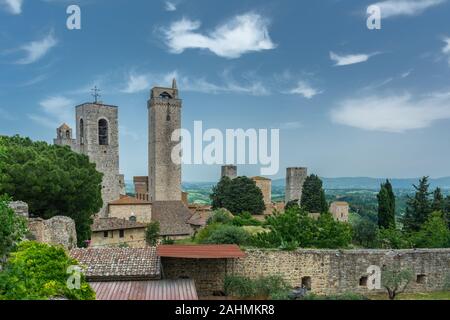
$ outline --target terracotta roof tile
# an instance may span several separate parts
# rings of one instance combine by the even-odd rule
[[[101,231],[105,231],[125,229],[146,228],[147,225],[143,223],[117,218],[98,218],[94,219],[94,222],[91,227],[92,231],[96,232]]]
[[[163,236],[179,236],[192,235],[194,231],[188,221],[192,217],[192,213],[185,204],[181,201],[157,201],[152,204],[152,220],[159,221],[160,225],[160,234]]]
[[[176,258],[208,259],[240,258],[245,257],[245,253],[236,245],[161,245],[157,247],[157,254],[159,257]]]
[[[148,280],[160,278],[160,259],[156,254],[156,250],[153,246],[152,248],[103,248],[71,249],[70,256],[78,261],[85,268],[84,273],[88,281],[114,281],[137,280]]]
[[[109,205],[140,205],[151,204],[151,202],[140,200],[136,198],[128,196],[121,196],[120,198],[114,201],[110,202],[109,201]]]

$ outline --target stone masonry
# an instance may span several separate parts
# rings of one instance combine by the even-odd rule
[[[55,245],[61,245],[65,248],[70,250],[77,247],[77,238],[75,226],[75,222],[71,218],[63,216],[56,216],[52,218],[47,220],[39,218],[32,218],[28,220],[28,228],[32,235],[34,240],[40,242]]]
[[[221,176],[222,178],[226,176],[227,177],[231,179],[233,179],[237,177],[237,166],[233,165],[225,165],[221,167]]]
[[[285,203],[295,200],[301,201],[302,192],[304,183],[307,177],[307,168],[298,167],[296,168],[287,168],[286,175],[285,199]]]
[[[195,280],[199,295],[211,295],[215,291],[223,291],[223,280],[226,274],[234,274],[254,278],[271,275],[280,275],[293,287],[305,284],[310,286],[312,292],[318,294],[335,294],[349,292],[365,294],[384,292],[383,288],[382,290],[369,291],[363,280],[368,276],[367,269],[370,265],[382,266],[398,266],[402,269],[409,269],[413,271],[414,277],[408,288],[408,292],[422,292],[443,290],[445,278],[450,275],[450,249],[393,250],[314,250],[300,249],[296,251],[286,251],[253,249],[246,251],[246,257],[242,259],[230,259],[206,260],[163,258],[162,261],[165,278],[176,279],[180,277],[188,277]]]

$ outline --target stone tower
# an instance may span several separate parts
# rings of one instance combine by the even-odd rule
[[[182,102],[178,96],[178,89],[174,78],[171,88],[155,87],[151,89],[150,98],[148,102],[149,128],[149,173],[148,189],[149,188],[150,201],[181,201],[182,194],[181,185],[181,164],[173,163],[171,155],[173,148],[179,143],[172,141],[171,137],[174,130],[181,128],[181,114]]]
[[[118,107],[99,103],[86,103],[76,107],[77,144],[78,152],[87,155],[92,163],[96,163],[96,169],[103,174],[102,187],[102,191],[103,207],[99,213],[100,216],[107,216],[106,208],[109,202],[119,199],[121,194],[125,194],[125,189],[124,176],[119,174],[119,141],[118,118]]]
[[[56,139],[54,139],[54,144],[57,145],[64,146],[68,146],[72,148],[70,149],[76,149],[76,141],[72,136],[72,128],[71,128],[65,123],[58,128],[57,127],[56,133],[57,131]]]
[[[286,175],[285,198],[285,203],[288,203],[289,201],[296,200],[301,201],[302,192],[304,183],[307,177],[307,168],[301,167],[294,168],[287,168]]]
[[[221,169],[221,176],[222,178],[226,176],[230,178],[231,179],[233,179],[237,177],[237,166],[233,165],[223,165]]]

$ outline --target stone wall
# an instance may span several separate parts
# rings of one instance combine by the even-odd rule
[[[117,218],[129,220],[133,213],[137,222],[146,223],[150,223],[152,215],[152,206],[149,202],[148,204],[139,204],[121,205],[117,205],[109,204],[109,210],[108,217],[113,218]]]
[[[223,281],[225,274],[235,274],[254,278],[271,275],[280,275],[293,287],[302,286],[302,280],[306,283],[310,282],[312,292],[319,294],[332,294],[350,292],[365,294],[374,293],[378,291],[369,291],[366,285],[361,285],[361,279],[368,276],[367,268],[372,265],[381,266],[399,266],[403,269],[411,269],[414,273],[414,279],[408,288],[410,292],[442,291],[446,276],[450,274],[450,249],[400,250],[393,251],[389,250],[303,250],[292,251],[294,252],[269,250],[247,250],[245,258],[234,260],[203,260],[162,258],[164,277],[174,279],[181,277],[188,277],[196,281],[197,289],[200,295],[210,295],[215,291],[223,290]]]
[[[123,245],[132,248],[143,248],[147,246],[145,239],[145,228],[137,228],[133,229],[127,229],[123,230],[124,236],[120,238],[120,230],[112,230],[108,231],[92,232],[91,239],[90,247],[96,248],[99,247],[114,247]],[[105,237],[105,232],[107,232],[107,237]]]
[[[32,218],[28,220],[28,228],[33,237],[33,240],[40,242],[56,245],[61,245],[67,249],[77,248],[77,238],[75,226],[75,222],[71,218],[63,216],[56,216],[52,218],[47,220],[39,218]]]

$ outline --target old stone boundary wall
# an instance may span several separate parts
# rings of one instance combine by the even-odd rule
[[[199,295],[211,295],[215,291],[223,291],[223,280],[226,274],[242,275],[252,278],[258,278],[259,276],[280,275],[293,287],[301,286],[302,282],[310,287],[312,292],[319,294],[335,294],[347,292],[366,294],[380,292],[384,292],[384,289],[371,291],[367,287],[367,268],[372,265],[382,266],[397,266],[403,269],[410,269],[414,274],[414,278],[406,291],[413,292],[443,291],[446,279],[450,279],[450,249],[390,250],[311,250],[303,249],[295,251],[282,251],[253,249],[246,251],[246,257],[241,259],[198,260],[194,259],[162,258],[163,277],[170,279],[185,278],[190,278],[195,280]]]

